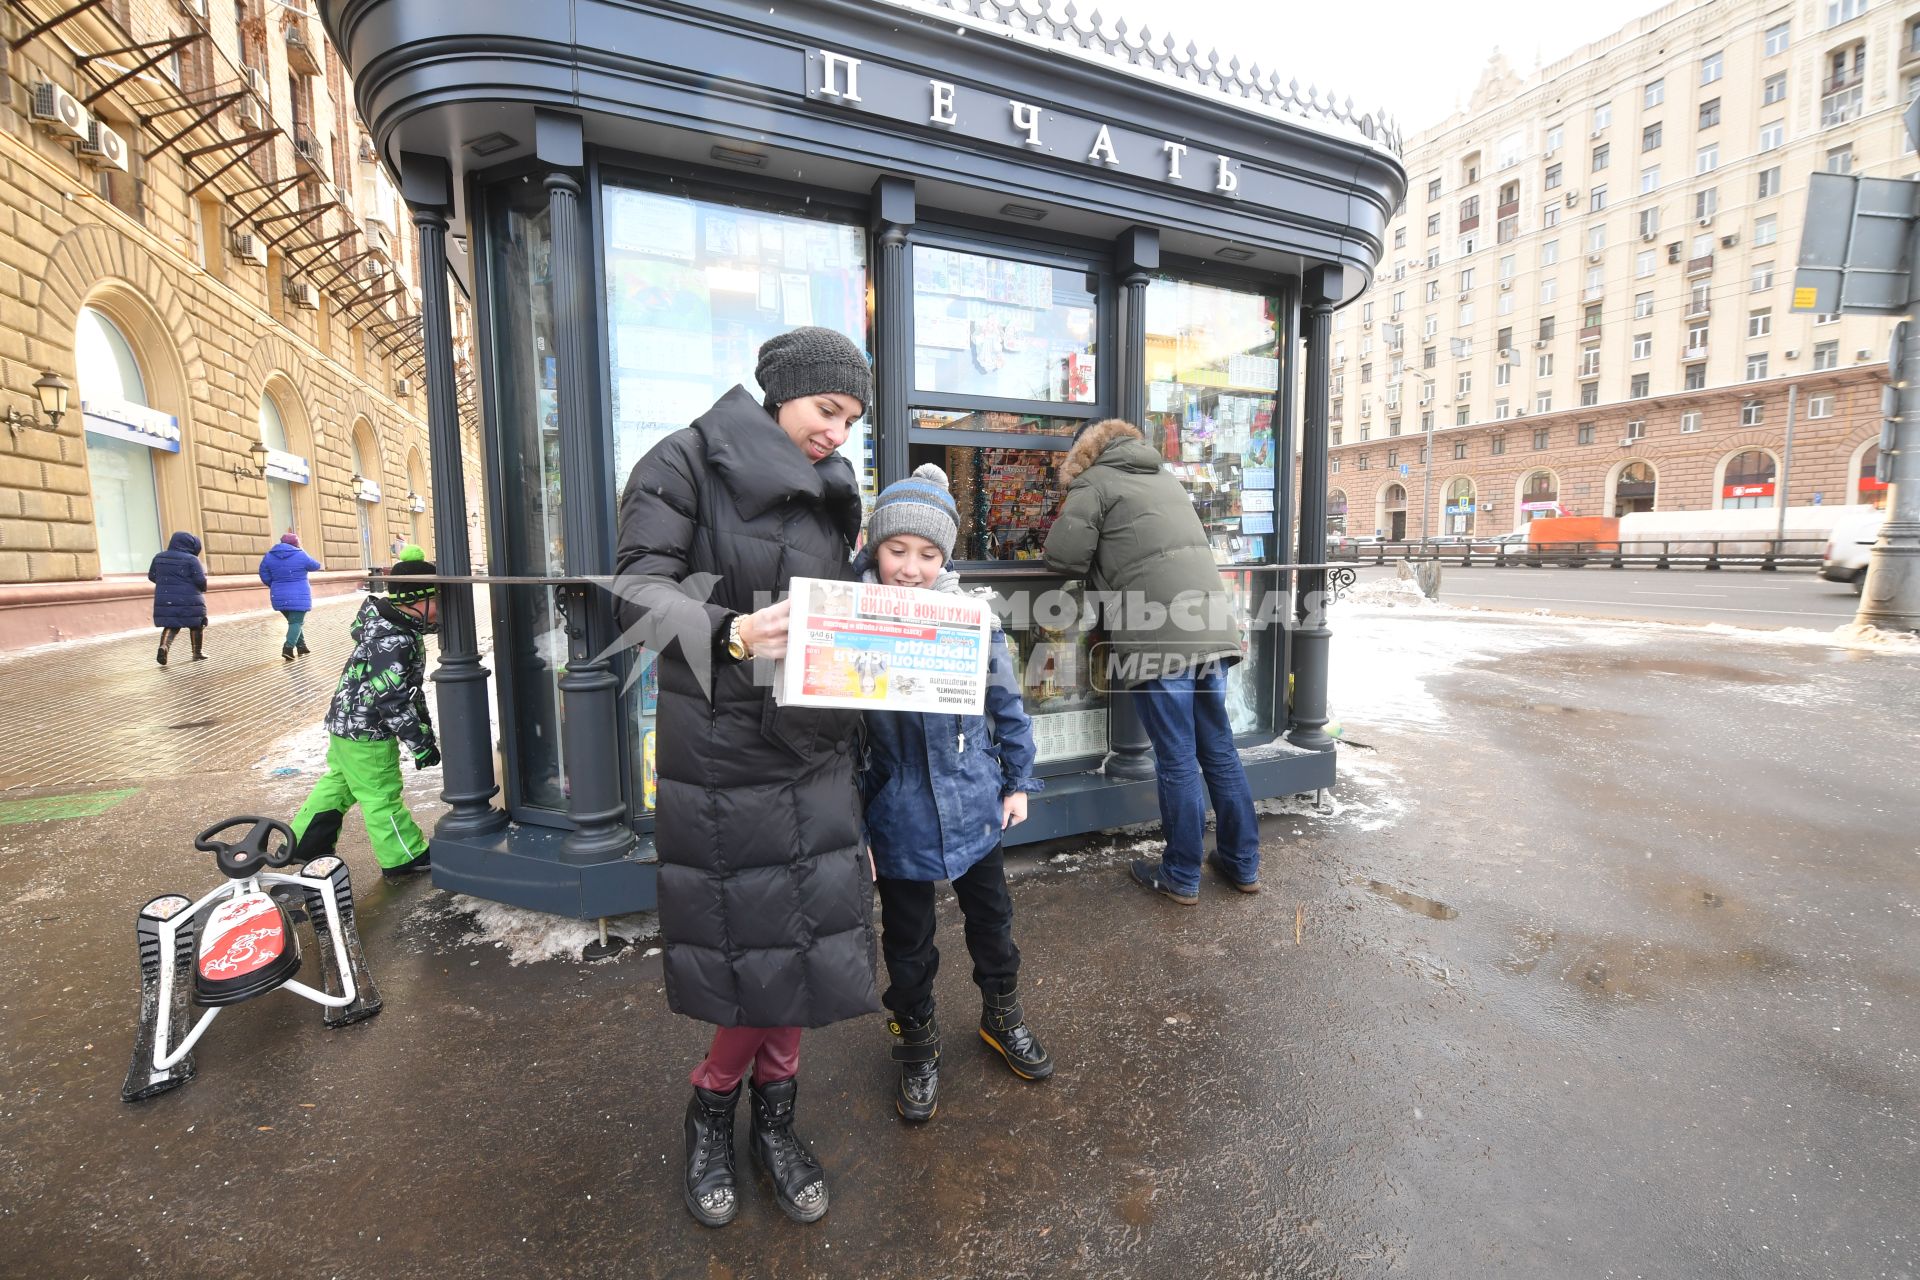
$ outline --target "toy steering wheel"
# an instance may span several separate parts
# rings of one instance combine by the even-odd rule
[[[282,867],[292,861],[297,842],[290,827],[280,820],[255,816],[237,816],[212,825],[194,839],[194,848],[215,854],[218,867],[228,877],[238,879],[253,875],[264,866]],[[236,841],[224,841],[216,838],[220,833],[250,823],[251,827],[244,838]],[[276,844],[271,843],[271,837],[277,834],[282,839]]]

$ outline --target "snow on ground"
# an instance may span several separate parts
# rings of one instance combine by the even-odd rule
[[[597,923],[522,909],[469,895],[434,895],[415,908],[415,918],[439,919],[451,916],[470,916],[471,929],[456,939],[457,945],[503,949],[507,952],[510,965],[517,966],[553,959],[581,961],[583,949],[599,937]],[[612,917],[607,920],[608,934],[636,943],[657,937],[658,919],[652,912]],[[657,955],[658,948],[631,948],[619,954]]]

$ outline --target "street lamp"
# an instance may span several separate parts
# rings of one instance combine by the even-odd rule
[[[264,466],[268,451],[263,442],[255,441],[249,448],[249,462],[236,462],[230,470],[238,478],[257,478],[265,475]]]
[[[60,420],[68,408],[71,387],[54,371],[43,371],[42,375],[33,385],[39,399],[42,411],[47,421],[44,426],[14,406],[8,407],[4,420],[16,440],[21,431],[33,427],[57,432]]]

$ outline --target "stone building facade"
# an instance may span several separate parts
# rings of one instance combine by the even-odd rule
[[[1356,535],[1504,535],[1537,515],[1884,502],[1874,476],[1889,320],[1795,312],[1792,285],[1809,174],[1819,170],[1905,178],[1920,170],[1899,119],[1920,84],[1920,5],[1867,4],[1862,0],[1677,0],[1530,76],[1515,75],[1496,54],[1466,109],[1408,143],[1409,197],[1389,228],[1389,255],[1368,295],[1336,316],[1330,464],[1335,527]]]
[[[418,335],[419,290],[412,225],[353,110],[350,83],[318,24],[295,7],[258,0],[46,0],[0,10],[0,410],[18,410],[0,447],[0,585],[0,648],[136,624],[147,593],[145,562],[178,529],[202,538],[215,612],[265,606],[254,572],[263,550],[291,528],[329,571],[327,590],[348,590],[367,566],[388,563],[395,540],[432,544],[430,480]],[[47,372],[70,384],[70,408],[50,430],[33,386]]]

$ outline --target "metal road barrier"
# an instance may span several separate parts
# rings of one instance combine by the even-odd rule
[[[1340,549],[1346,559],[1373,566],[1401,560],[1455,560],[1460,567],[1582,567],[1674,569],[1695,568],[1710,570],[1738,567],[1765,570],[1821,566],[1826,539],[1817,537],[1774,539],[1742,538],[1572,542],[1535,545],[1488,541],[1409,540],[1354,543]]]

